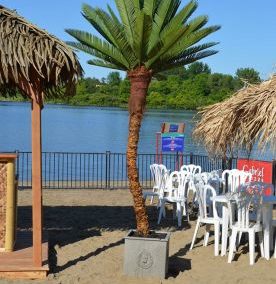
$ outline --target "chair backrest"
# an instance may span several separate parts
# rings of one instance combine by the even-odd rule
[[[213,217],[214,218],[218,218],[217,209],[216,211],[215,201],[210,202],[210,198],[216,196],[216,192],[214,188],[210,185],[209,184],[205,185],[204,184],[203,182],[199,182],[196,186],[197,201],[199,206],[199,214],[201,219],[209,218]]]
[[[181,176],[180,172],[176,171],[172,171],[169,176],[165,186],[163,190],[163,193],[167,193],[167,196],[166,196],[168,199],[173,198],[178,198],[178,197],[181,193]]]
[[[179,198],[187,198],[188,196],[189,186],[190,180],[189,176],[190,178],[190,173],[186,171],[180,171],[179,174],[180,172],[181,180],[181,188],[179,190],[178,194]]]
[[[158,184],[157,183],[158,168],[158,164],[151,164],[150,167],[151,176],[153,181],[153,187],[156,188],[157,188]]]
[[[193,164],[189,164],[191,165],[182,165],[180,170],[183,171],[187,171],[191,173],[193,175],[198,174],[196,173],[201,173],[201,167]]]
[[[239,191],[234,195],[234,197],[237,207],[237,220],[236,224],[240,227],[238,228],[247,229],[248,229],[250,224],[250,217],[253,213],[256,217],[256,223],[260,224],[261,218],[261,194],[252,193],[250,190],[251,190],[251,186],[246,184],[239,187]]]
[[[210,177],[209,173],[205,172],[204,172],[200,174],[200,177],[202,181],[203,181],[205,185],[208,184],[209,179]]]
[[[165,186],[168,176],[168,172],[167,167],[161,164],[152,164],[151,166],[150,164],[150,169],[153,182],[153,187],[158,190],[160,190],[160,188]]]
[[[227,180],[227,184],[228,190],[229,191],[233,193],[236,192],[239,186],[247,182],[250,182],[252,178],[252,174],[248,172],[242,171],[237,169],[233,169],[231,170],[227,170],[223,171],[222,175],[222,179],[225,183],[225,185]]]

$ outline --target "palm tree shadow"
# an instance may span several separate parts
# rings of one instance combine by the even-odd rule
[[[118,241],[107,245],[94,251],[90,252],[86,255],[70,260],[65,264],[61,266],[57,266],[58,248],[89,238],[100,236],[102,231],[116,231],[114,230],[126,231],[133,229],[136,223],[133,208],[132,206],[50,206],[44,206],[43,210],[44,220],[43,230],[49,235],[49,261],[50,271],[54,273],[59,272],[99,254],[106,250],[122,244],[123,240]],[[179,230],[190,228],[189,222],[183,222],[182,228],[175,228],[176,222],[170,218],[163,219],[161,225],[157,225],[158,212],[154,206],[149,206],[147,209],[152,230],[162,230],[166,231],[173,230]],[[32,225],[32,210],[31,206],[18,206],[18,227],[19,231],[31,231]],[[172,258],[171,274],[176,276],[176,269],[173,267],[180,267],[180,269],[187,269],[188,263],[177,257]],[[172,214],[169,211],[168,217]]]

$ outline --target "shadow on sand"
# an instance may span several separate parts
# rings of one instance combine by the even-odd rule
[[[133,208],[132,206],[57,206],[53,207],[49,206],[44,206],[43,211],[43,217],[44,231],[48,232],[49,242],[49,256],[50,272],[55,273],[59,272],[88,259],[99,254],[104,251],[124,243],[124,238],[118,241],[97,249],[85,255],[69,261],[65,264],[61,266],[57,266],[57,253],[56,249],[66,245],[74,243],[91,237],[100,236],[102,231],[110,231],[119,230],[126,231],[134,228],[136,223]],[[148,206],[147,210],[149,214],[149,219],[152,230],[163,230],[168,231],[185,230],[191,227],[185,220],[181,228],[176,227],[177,220],[173,220],[172,210],[168,210],[166,218],[162,219],[161,225],[157,225],[157,221],[158,213],[157,208],[153,206]],[[169,266],[169,277],[176,277],[180,272],[191,268],[190,260],[183,259],[183,253],[187,251],[185,246],[185,250],[181,249],[178,253],[170,257]],[[22,231],[30,230],[32,226],[32,211],[31,206],[18,206],[18,229]]]

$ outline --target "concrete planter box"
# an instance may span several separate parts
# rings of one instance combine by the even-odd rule
[[[154,277],[165,278],[168,271],[168,266],[169,244],[170,233],[166,232],[154,232],[160,234],[160,238],[156,238],[146,237],[148,238],[136,237],[134,236],[135,230],[130,230],[125,238],[124,259],[124,274],[131,276],[140,277]]]

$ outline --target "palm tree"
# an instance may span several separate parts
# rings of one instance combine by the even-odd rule
[[[197,7],[197,1],[191,1],[184,7],[179,9],[182,0],[115,0],[120,19],[108,4],[107,12],[99,8],[93,8],[85,3],[82,8],[84,18],[98,31],[102,38],[80,30],[69,29],[65,30],[79,42],[69,42],[70,45],[93,56],[87,63],[98,66],[126,71],[131,84],[129,103],[129,128],[127,152],[127,162],[129,185],[133,197],[137,226],[137,232],[141,235],[145,236],[149,235],[149,223],[141,186],[139,182],[138,171],[136,163],[140,128],[146,103],[147,91],[152,78],[157,73],[191,63],[218,52],[208,49],[218,43],[213,42],[196,45],[199,41],[220,28],[219,26],[213,26],[205,27],[208,21],[207,16],[199,16],[189,21],[190,17]]]

